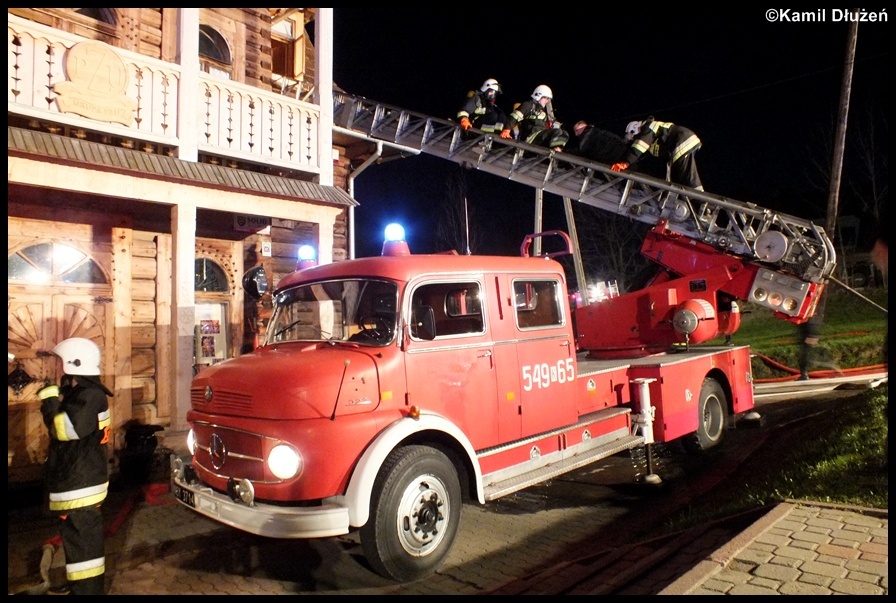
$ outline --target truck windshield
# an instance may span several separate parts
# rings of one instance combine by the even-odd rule
[[[266,333],[265,344],[293,341],[349,341],[364,345],[385,346],[393,340],[396,330],[398,299],[398,287],[396,283],[382,280],[360,279],[340,279],[300,285],[277,293],[274,298],[274,311]]]

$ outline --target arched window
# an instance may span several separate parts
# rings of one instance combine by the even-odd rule
[[[231,80],[232,59],[229,47],[226,41],[220,33],[210,26],[206,25],[200,25],[199,38],[199,50],[200,60],[204,71]]]
[[[215,262],[206,258],[200,258],[195,261],[195,279],[194,290],[198,292],[225,293],[229,292],[229,286],[226,274],[222,268]]]
[[[96,284],[108,284],[107,278],[95,261],[76,248],[60,243],[41,243],[24,248],[8,257],[8,280],[37,284],[77,283]]]
[[[74,10],[77,14],[103,22],[115,25],[115,18],[111,11],[113,9],[99,8],[75,8]]]

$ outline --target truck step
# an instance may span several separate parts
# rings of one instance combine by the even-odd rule
[[[542,464],[532,470],[504,480],[486,484],[484,491],[486,500],[494,500],[535,484],[540,483],[573,470],[618,453],[641,445],[644,441],[643,436],[624,435],[624,436],[579,453],[546,464]],[[488,482],[488,476],[484,476],[484,480]]]

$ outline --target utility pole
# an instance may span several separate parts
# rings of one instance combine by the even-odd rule
[[[839,193],[841,181],[847,122],[854,65],[858,23],[857,19],[858,9],[851,9],[853,17],[849,22],[849,28],[844,65],[837,125],[833,149],[833,153],[825,229],[832,241],[836,240],[837,222],[839,207]]]

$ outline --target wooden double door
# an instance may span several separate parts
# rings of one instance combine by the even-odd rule
[[[111,293],[108,288],[91,286],[89,292],[75,286],[62,291],[57,287],[29,287],[10,284],[8,292],[8,353],[15,355],[8,365],[8,430],[9,482],[28,481],[40,478],[40,468],[45,459],[48,436],[39,411],[41,405],[36,394],[48,383],[58,383],[61,377],[57,372],[56,356],[48,353],[58,342],[71,337],[82,337],[92,340],[103,350],[114,350]],[[114,354],[104,352],[101,367],[104,384],[114,392]]]

